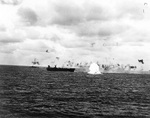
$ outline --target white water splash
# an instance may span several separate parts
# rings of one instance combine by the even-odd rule
[[[89,68],[90,71],[87,73],[92,74],[101,74],[100,69],[99,71],[99,67],[96,63],[92,63]]]

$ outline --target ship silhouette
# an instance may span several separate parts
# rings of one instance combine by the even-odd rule
[[[56,67],[56,64],[55,67],[50,67],[50,65],[48,65],[47,70],[48,71],[59,71],[70,72],[74,72],[75,70],[75,68],[68,68]]]

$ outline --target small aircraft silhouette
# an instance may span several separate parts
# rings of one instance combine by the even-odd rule
[[[91,43],[92,48],[93,47],[95,43]]]
[[[148,5],[148,3],[144,3],[144,7],[146,5]],[[143,14],[145,12],[143,8]]]
[[[148,5],[148,3],[144,3],[144,5]]]

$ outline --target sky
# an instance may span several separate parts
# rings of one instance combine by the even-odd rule
[[[148,0],[0,0],[0,64],[19,65],[31,65],[35,57],[40,63],[40,65],[45,66],[54,62],[59,63],[60,65],[66,61],[71,60],[75,62],[94,62],[98,61],[101,63],[107,63],[111,61],[115,63],[137,65],[138,63],[138,59],[143,59],[145,63],[144,66],[145,69],[150,69],[150,39],[150,1]],[[59,60],[55,59],[59,56]]]

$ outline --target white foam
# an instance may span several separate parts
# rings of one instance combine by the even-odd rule
[[[92,63],[89,68],[89,72],[87,73],[92,74],[101,74],[100,69],[99,71],[99,67],[96,63]]]

